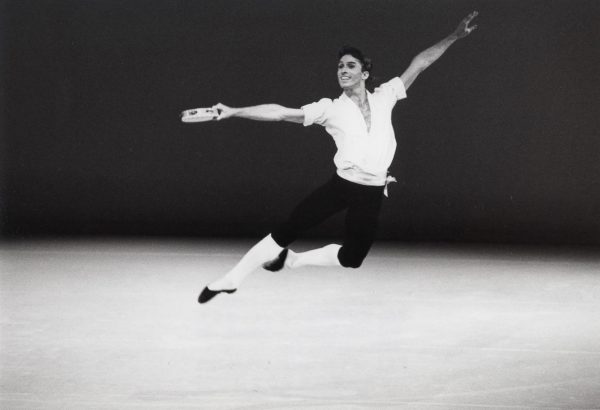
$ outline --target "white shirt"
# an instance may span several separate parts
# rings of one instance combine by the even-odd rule
[[[304,126],[315,124],[322,125],[333,138],[337,148],[337,152],[334,159],[338,175],[343,178],[359,184],[380,186],[386,184],[387,171],[392,162],[396,148],[396,142],[392,122],[392,110],[398,100],[406,98],[405,87],[399,76],[381,85],[371,93],[366,91],[371,113],[371,128],[367,131],[367,126],[363,116],[357,104],[343,93],[340,97],[334,100],[324,98],[319,101],[303,106],[304,116]]]

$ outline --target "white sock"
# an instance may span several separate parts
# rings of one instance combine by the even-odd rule
[[[336,244],[331,244],[324,247],[300,253],[296,253],[290,250],[286,259],[286,266],[290,268],[296,268],[309,265],[316,266],[341,266],[338,257],[338,253],[341,246]]]
[[[272,238],[270,234],[250,249],[234,267],[223,277],[209,284],[208,287],[211,290],[228,290],[237,288],[245,278],[247,276],[264,263],[275,258],[283,249]]]

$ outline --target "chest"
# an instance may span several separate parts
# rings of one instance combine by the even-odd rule
[[[363,104],[359,104],[346,98],[342,98],[335,101],[326,114],[327,119],[325,125],[329,133],[335,137],[366,138],[372,139],[385,138],[392,128],[391,117],[392,108],[382,103],[375,98],[370,98]]]
[[[361,103],[357,104],[357,105],[365,123],[367,128],[367,132],[370,132],[371,128],[371,118],[372,120],[371,112],[371,108],[368,100],[363,103]]]

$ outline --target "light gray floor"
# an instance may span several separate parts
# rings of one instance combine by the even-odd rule
[[[6,243],[1,246],[0,408],[5,409],[188,409],[388,409],[600,409],[600,256],[591,252],[527,251],[504,248],[423,247],[378,243],[361,269],[309,268],[277,273],[257,271],[235,295],[220,295],[207,305],[197,305],[197,294],[206,282],[218,277],[237,261],[250,242],[149,241],[39,242]]]

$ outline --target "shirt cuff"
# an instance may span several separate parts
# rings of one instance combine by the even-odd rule
[[[302,106],[301,109],[303,110],[304,114],[304,119],[303,124],[305,127],[313,124],[315,119],[313,109],[312,111],[310,106],[314,104],[307,104],[309,105]]]

